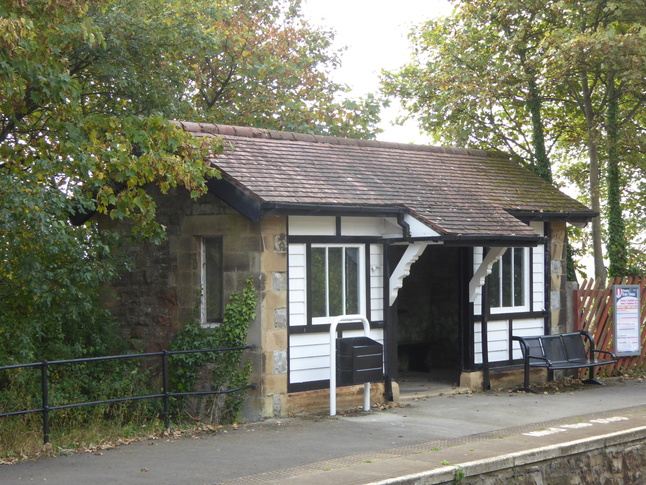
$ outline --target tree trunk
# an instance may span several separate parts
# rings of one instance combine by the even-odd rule
[[[619,96],[616,91],[614,76],[610,73],[608,89],[609,97],[606,118],[607,129],[608,163],[606,178],[608,191],[607,200],[608,235],[607,248],[609,263],[608,276],[625,276],[627,271],[627,243],[625,233],[625,224],[622,210],[619,166],[618,145],[617,147],[619,129],[618,124]]]
[[[587,127],[587,143],[590,173],[589,182],[591,209],[599,214],[601,213],[600,198],[600,176],[599,157],[593,106],[586,71],[581,72],[581,83],[583,94],[584,111]],[[603,260],[603,250],[602,235],[600,215],[592,219],[592,234],[595,277],[601,281],[604,288],[607,275]]]
[[[551,164],[545,148],[544,127],[541,113],[542,107],[542,102],[537,84],[535,78],[531,77],[528,82],[529,96],[527,103],[532,119],[532,142],[536,164],[536,169],[539,176],[551,184],[552,180]]]

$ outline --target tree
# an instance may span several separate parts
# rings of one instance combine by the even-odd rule
[[[164,237],[163,227],[155,222],[155,205],[146,187],[156,185],[163,193],[174,187],[183,187],[195,198],[206,192],[206,180],[218,174],[203,162],[208,154],[217,154],[220,145],[193,137],[177,128],[167,119],[192,117],[216,121],[265,124],[270,127],[311,126],[312,130],[371,135],[371,123],[379,117],[375,111],[366,122],[352,122],[352,113],[374,109],[374,103],[338,106],[332,95],[342,88],[327,81],[325,70],[334,66],[335,58],[324,42],[327,34],[293,26],[283,32],[280,22],[298,23],[298,2],[131,0],[0,0],[0,216],[0,362],[75,356],[84,352],[104,352],[110,339],[100,337],[109,327],[98,304],[99,286],[113,277],[122,263],[109,248],[120,242],[108,231],[98,231],[96,223],[84,216],[97,212],[115,219],[130,220],[133,236],[158,241]],[[218,84],[209,79],[221,71],[205,69],[223,54],[236,73],[223,88],[227,95],[206,107],[200,93]],[[289,98],[312,92],[295,114],[284,108]],[[255,76],[275,77],[264,84],[254,81]],[[282,84],[281,62],[291,83]],[[297,76],[312,74],[299,85]]]
[[[614,272],[622,272],[626,241],[622,233],[622,213],[617,186],[623,179],[612,167],[621,168],[619,161],[633,143],[624,129],[641,110],[644,99],[644,64],[646,49],[643,25],[646,20],[645,8],[640,1],[623,2],[568,0],[536,3],[517,0],[491,2],[475,1],[458,2],[453,18],[428,23],[412,35],[414,53],[412,62],[399,72],[385,74],[385,89],[388,94],[400,96],[411,113],[415,112],[424,127],[450,142],[511,152],[547,179],[548,154],[562,156],[566,150],[573,154],[582,143],[587,148],[588,160],[586,166],[588,199],[594,211],[602,212],[601,197],[605,190],[600,173],[608,159],[610,192],[606,205],[611,215],[609,254]],[[593,240],[596,274],[605,277],[600,219],[593,220]]]
[[[413,48],[412,62],[398,72],[384,73],[383,86],[386,94],[399,97],[411,116],[417,118],[422,128],[441,142],[510,152],[517,160],[525,161],[531,168],[548,181],[552,179],[549,154],[554,144],[546,146],[545,139],[546,121],[542,81],[538,60],[542,54],[541,38],[552,15],[533,2],[489,2],[478,1],[458,3],[454,16],[445,19],[431,20],[410,34]]]
[[[300,0],[267,0],[252,2],[241,0],[214,1],[210,0],[153,0],[149,1],[111,0],[109,10],[98,4],[87,13],[102,30],[105,42],[93,50],[77,50],[73,53],[79,66],[90,60],[83,89],[87,109],[131,112],[141,114],[159,113],[167,117],[320,134],[373,138],[377,130],[380,102],[372,96],[357,100],[345,99],[347,88],[331,81],[329,74],[340,62],[337,52],[331,49],[332,33],[308,26],[300,11]]]
[[[86,16],[86,3],[69,0],[45,2],[3,2],[0,6],[2,18],[0,64],[0,234],[0,360],[4,362],[57,356],[63,347],[70,351],[87,351],[105,346],[99,336],[110,327],[99,321],[106,315],[97,308],[98,285],[114,276],[116,262],[107,247],[110,234],[100,234],[94,224],[75,226],[68,221],[71,215],[84,211],[97,211],[115,218],[131,218],[139,235],[158,239],[163,231],[154,221],[154,203],[144,190],[145,184],[156,183],[163,191],[175,186],[185,186],[196,196],[206,190],[205,179],[216,175],[202,160],[210,146],[183,133],[161,118],[88,111],[82,95],[86,64],[79,63],[75,53],[99,48],[105,43],[101,32]]]
[[[644,105],[646,91],[644,63],[646,59],[646,36],[643,31],[646,20],[646,6],[640,1],[623,2],[605,1],[572,1],[558,3],[561,14],[547,41],[551,55],[546,61],[546,70],[553,79],[555,91],[561,98],[569,143],[585,143],[588,153],[590,203],[593,210],[601,212],[605,209],[602,200],[605,191],[606,199],[605,210],[607,218],[606,243],[611,275],[624,275],[627,269],[628,247],[621,197],[620,177],[621,160],[635,142],[624,130]],[[605,279],[606,273],[603,261],[602,236],[603,229],[599,218],[592,223],[592,236],[594,251],[596,276]],[[603,173],[606,169],[605,188]]]

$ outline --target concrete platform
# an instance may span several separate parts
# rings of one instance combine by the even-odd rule
[[[0,483],[15,484],[33,481],[60,484],[232,484],[369,484],[442,483],[452,479],[458,467],[470,474],[524,463],[578,450],[603,447],[618,440],[632,439],[643,442],[646,437],[646,383],[639,380],[606,380],[607,386],[578,386],[576,390],[539,395],[507,392],[459,393],[450,387],[434,396],[418,395],[400,405],[365,413],[360,411],[330,417],[326,415],[274,419],[242,425],[215,433],[172,439],[151,440],[103,451],[99,454],[87,453],[0,466]]]

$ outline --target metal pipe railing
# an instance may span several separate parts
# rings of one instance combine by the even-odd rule
[[[33,413],[42,413],[43,435],[45,444],[49,443],[50,424],[49,417],[51,411],[102,404],[151,399],[163,399],[165,429],[170,430],[170,398],[174,397],[189,396],[227,394],[248,389],[255,389],[256,385],[252,384],[232,389],[214,391],[170,392],[169,385],[169,357],[173,355],[197,353],[206,353],[249,350],[255,349],[255,346],[245,346],[243,347],[172,351],[164,350],[160,352],[98,357],[51,361],[44,360],[40,362],[0,366],[0,371],[24,368],[41,367],[41,397],[42,407],[35,409],[31,409],[0,413],[0,417],[23,415]],[[49,370],[51,366],[67,364],[152,357],[161,356],[162,382],[162,393],[152,394],[83,402],[51,406],[49,402]]]

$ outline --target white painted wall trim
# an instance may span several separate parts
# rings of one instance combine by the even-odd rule
[[[416,262],[423,252],[428,244],[423,242],[417,242],[409,245],[390,278],[389,284],[390,292],[390,306],[393,305],[397,297],[399,289],[402,288],[404,278],[410,274],[410,269],[413,263]]]

